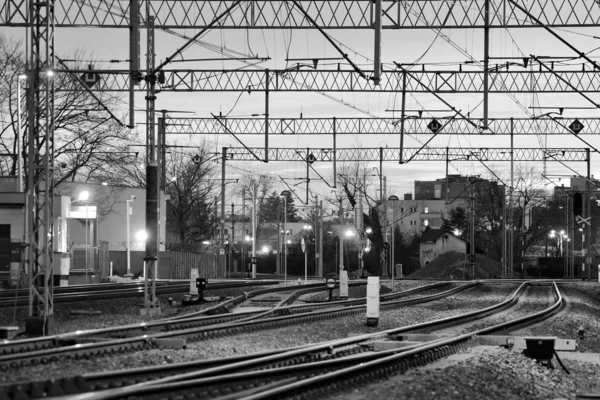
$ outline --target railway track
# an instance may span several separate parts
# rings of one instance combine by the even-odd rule
[[[187,328],[155,334],[148,332],[144,335],[122,339],[107,340],[96,337],[97,342],[80,344],[22,353],[15,353],[0,357],[0,368],[14,368],[31,364],[44,363],[71,358],[75,359],[95,357],[115,353],[153,348],[156,342],[166,338],[184,337],[198,340],[260,329],[266,329],[296,323],[350,315],[365,311],[365,299],[334,302],[332,309],[322,309],[325,305],[302,305],[277,307],[269,311],[270,315],[263,312],[244,313],[240,316],[245,320],[238,319],[231,322],[222,322],[194,328]],[[443,288],[449,284],[438,283],[398,293],[391,293],[382,297],[382,309],[388,309],[431,301],[440,299],[467,289],[476,286],[477,282],[472,282],[437,293],[420,297],[404,300],[400,298],[435,289]],[[24,387],[10,389],[6,388],[0,390],[0,394],[11,392],[15,390],[30,393],[37,393],[40,387],[44,388],[42,393],[50,393],[57,390],[56,387],[63,388],[73,383],[57,380],[50,384],[36,384]],[[166,322],[172,324],[182,323],[187,324],[210,320],[215,321],[214,317],[200,318]],[[294,293],[289,297],[296,297],[310,289],[304,289]],[[362,301],[362,305],[354,304]],[[215,317],[228,317],[229,315]]]
[[[142,295],[144,290],[144,283],[125,284],[104,284],[85,286],[87,285],[80,285],[71,287],[55,288],[54,299],[56,303],[72,302],[86,300],[96,300],[109,299],[117,297],[133,297]],[[23,306],[28,305],[28,294],[21,289],[0,292],[0,307]],[[209,294],[212,291],[230,288],[248,287],[279,284],[275,281],[245,281],[243,282],[215,282],[205,289]],[[157,282],[157,294],[162,295],[180,293],[189,290],[189,282]]]
[[[319,398],[331,391],[386,377],[446,356],[465,347],[475,336],[510,330],[545,319],[561,309],[563,302],[557,285],[551,284],[555,301],[551,306],[525,316],[451,337],[413,344],[377,352],[371,351],[373,340],[399,341],[405,333],[442,328],[450,323],[463,323],[474,316],[480,317],[490,315],[490,311],[500,312],[517,303],[529,283],[524,283],[505,300],[493,306],[457,316],[345,339],[291,349],[225,359],[156,367],[107,373],[88,374],[63,382],[62,387],[44,388],[41,382],[37,384],[38,394],[46,396],[59,396],[70,394],[71,399],[97,399],[146,398],[150,399],[203,398],[220,399]],[[17,399],[15,391],[7,397]],[[79,391],[87,391],[79,395],[74,395]]]

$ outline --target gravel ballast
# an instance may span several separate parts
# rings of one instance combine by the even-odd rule
[[[294,325],[286,327],[188,343],[185,350],[156,349],[110,357],[102,357],[101,361],[85,360],[71,360],[26,368],[22,368],[0,373],[0,382],[29,380],[31,375],[44,379],[70,376],[86,372],[113,370],[174,362],[180,362],[253,353],[314,343],[405,326],[484,308],[504,300],[509,293],[513,291],[516,285],[496,286],[480,285],[472,289],[466,290],[448,298],[419,305],[404,307],[393,310],[381,312],[378,327],[367,327],[365,314]]]
[[[508,294],[515,290],[518,284],[489,285],[484,284],[439,301],[382,312],[376,328],[367,327],[364,314],[224,337],[189,343],[185,350],[157,349],[91,360],[75,360],[19,369],[0,373],[0,383],[30,380],[33,375],[39,380],[75,375],[85,372],[104,371],[246,354],[313,343],[404,326],[484,308],[504,300]],[[444,360],[387,380],[358,388],[349,389],[328,398],[337,400],[342,399],[402,398],[411,399],[574,399],[576,393],[600,391],[597,377],[600,366],[566,360],[562,361],[573,374],[567,375],[554,360],[555,370],[548,370],[517,352],[489,346],[477,346]],[[574,330],[578,324],[587,322],[584,351],[598,351],[598,306],[595,285],[560,286],[568,302],[567,308],[557,315],[517,334],[553,335],[563,338],[576,338]],[[538,310],[548,305],[553,299],[546,287],[528,291],[527,295],[534,295],[524,302],[522,312]],[[420,285],[411,283],[405,290]]]

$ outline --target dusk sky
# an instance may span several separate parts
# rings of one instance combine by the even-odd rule
[[[383,31],[382,51],[385,70],[395,69],[393,63],[426,63],[426,70],[457,70],[461,63],[464,70],[482,70],[476,65],[463,63],[468,60],[483,61],[483,29],[415,30]],[[218,49],[226,49],[240,57],[270,57],[270,60],[246,68],[283,69],[297,63],[285,58],[339,58],[339,54],[317,30],[242,30],[213,30],[200,39]],[[400,117],[400,112],[386,112],[385,109],[400,109],[401,95],[388,93],[288,93],[270,94],[270,116],[274,118],[310,117]],[[218,93],[213,92],[177,93],[161,92],[155,108],[195,112],[195,117],[210,117],[221,112],[231,117],[244,117],[264,113],[264,92]],[[56,28],[56,55],[68,58],[78,49],[83,49],[96,59],[95,69],[127,69],[128,63],[108,64],[109,59],[128,60],[128,29]],[[491,57],[519,57],[528,55],[569,57],[575,54],[542,28],[500,29],[491,29]],[[526,117],[523,107],[534,116],[551,110],[532,109],[529,107],[592,106],[579,94],[524,94],[516,93],[511,97],[504,94],[490,95],[490,117]],[[445,163],[415,162],[401,166],[396,162],[386,162],[383,167],[393,194],[400,196],[413,191],[413,181],[441,178],[445,175]],[[373,30],[358,30],[331,30],[327,31],[362,70],[373,70]],[[510,136],[493,136],[439,135],[430,142],[430,147],[510,147]],[[305,176],[305,166],[294,162],[278,163],[236,162],[235,166],[248,171],[259,171],[295,179],[297,184]],[[540,135],[536,136],[514,136],[514,147],[588,147],[575,136]],[[554,30],[579,50],[596,60],[600,41],[592,37],[593,29],[569,29]],[[399,135],[358,136],[338,135],[337,147],[399,147]],[[332,146],[332,136],[274,136],[270,137],[270,147],[322,148]],[[482,118],[482,94],[443,94],[443,98],[458,110],[475,118]],[[430,93],[407,95],[406,110],[443,110],[448,108]],[[240,61],[189,62],[171,63],[166,69],[235,69],[245,67]],[[157,30],[157,62],[172,54],[186,42],[171,34]],[[451,174],[485,174],[485,168],[477,161],[456,161],[448,168]],[[585,175],[586,163],[568,163],[568,168],[555,162],[547,162],[547,174],[571,175],[575,172]],[[195,44],[184,52],[180,60],[226,57],[217,52]],[[230,135],[209,135],[206,139],[217,152],[224,146],[242,146]],[[430,135],[407,135],[404,142],[406,147],[419,147],[430,139]],[[563,117],[597,117],[598,110],[565,110]],[[168,137],[168,143],[198,143],[201,135]],[[343,60],[319,61],[319,69],[335,69],[340,62],[343,69],[351,69]],[[313,174],[310,188],[326,195],[331,190]],[[248,147],[264,146],[264,136],[241,136]],[[332,163],[314,163],[314,168],[323,176],[331,178]],[[16,37],[24,35],[24,28],[1,28],[3,33]],[[143,29],[141,35],[142,66],[145,66],[146,35]],[[493,169],[502,169],[506,177],[510,163],[497,163],[487,166]],[[580,71],[583,59],[560,62]],[[136,95],[136,108],[145,109],[144,93]],[[181,29],[176,31],[191,38],[198,31]],[[432,117],[448,117],[453,114],[446,112],[431,112]],[[599,142],[590,134],[583,137],[595,147]],[[140,111],[136,116],[136,122],[143,123],[146,116]],[[122,111],[127,112],[127,95],[123,95]],[[300,184],[297,189],[302,198],[304,185]],[[592,159],[592,175],[597,159],[594,155]],[[595,101],[600,101],[600,96],[588,94]],[[144,125],[138,125],[138,131],[143,134]],[[510,67],[517,71],[524,67]],[[539,65],[528,66],[538,70]],[[539,161],[539,171],[544,168]],[[231,168],[228,175],[235,173]]]

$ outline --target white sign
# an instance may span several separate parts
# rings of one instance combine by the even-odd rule
[[[190,273],[190,294],[193,295],[198,295],[198,289],[196,286],[196,278],[198,278],[199,277],[198,268],[191,268]]]
[[[301,241],[301,247],[303,252],[306,252],[306,246],[304,238],[302,238]]]
[[[347,298],[348,296],[348,274],[346,270],[342,271],[340,271],[340,278],[339,283],[340,281],[339,296],[341,298]]]
[[[377,325],[379,317],[380,311],[380,300],[379,296],[380,292],[380,288],[379,277],[375,276],[369,276],[367,284],[367,304],[366,308],[367,318],[367,325],[372,326]]]

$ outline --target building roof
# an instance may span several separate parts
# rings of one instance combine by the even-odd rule
[[[457,239],[463,241],[464,241],[462,238],[458,237],[451,233],[443,229],[427,229],[422,234],[420,242],[423,243],[434,243],[441,237],[446,234],[453,236]]]

